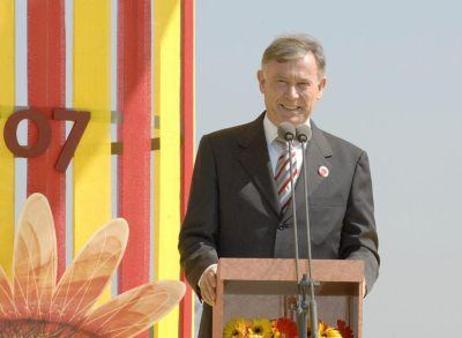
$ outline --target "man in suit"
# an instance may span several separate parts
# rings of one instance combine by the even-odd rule
[[[311,127],[313,136],[306,148],[306,164],[302,163],[302,146],[296,142],[294,166],[301,173],[307,164],[313,259],[359,259],[364,261],[367,291],[371,289],[377,277],[379,265],[378,242],[374,216],[371,178],[367,154],[357,147],[318,128],[311,119],[311,114],[326,85],[325,68],[325,59],[321,45],[311,37],[303,34],[279,37],[265,50],[257,76],[267,111],[250,123],[215,132],[202,138],[196,160],[188,209],[180,235],[179,244],[181,263],[190,284],[205,303],[202,317],[199,338],[211,337],[211,307],[215,303],[216,265],[219,257],[265,257],[294,258],[293,219],[290,204],[282,200],[278,183],[278,158],[284,151],[284,146],[277,138],[277,127],[282,122],[290,122],[296,126],[306,124]],[[306,238],[302,179],[297,179],[295,187],[299,238]],[[307,257],[307,245],[302,239],[298,244],[301,257]]]

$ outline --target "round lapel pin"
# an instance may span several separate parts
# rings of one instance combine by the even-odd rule
[[[325,166],[324,165],[319,167],[318,172],[321,177],[325,178],[329,176],[329,169]]]

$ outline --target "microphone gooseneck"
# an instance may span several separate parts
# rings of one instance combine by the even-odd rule
[[[304,170],[303,174],[304,190],[304,200],[305,204],[307,245],[308,257],[307,261],[308,265],[308,280],[306,277],[306,273],[303,277],[306,287],[309,282],[310,294],[311,298],[310,301],[311,327],[312,337],[318,337],[318,331],[317,329],[318,325],[317,306],[315,298],[314,289],[315,284],[312,275],[312,265],[311,267],[312,260],[311,237],[311,230],[309,212],[308,192],[307,185],[307,165],[305,155],[307,144],[310,140],[312,136],[312,131],[310,127],[306,125],[302,125],[296,128],[296,138],[302,145],[302,157]]]

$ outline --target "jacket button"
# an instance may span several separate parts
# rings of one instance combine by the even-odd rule
[[[279,225],[277,229],[280,231],[282,231],[288,228],[288,225],[284,223],[283,223]]]

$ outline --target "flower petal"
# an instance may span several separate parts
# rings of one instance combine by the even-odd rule
[[[182,282],[176,281],[163,281],[159,282],[145,284],[122,294],[100,307],[90,314],[80,327],[85,331],[94,333],[102,337],[114,338],[117,337],[131,337],[148,328],[167,314],[177,305],[184,295],[185,291],[185,286]]]
[[[21,315],[36,318],[44,318],[50,305],[53,291],[56,282],[57,268],[57,261],[56,238],[53,217],[46,197],[41,194],[35,193],[30,196],[26,201],[19,219],[19,228],[15,238],[13,267],[14,285],[13,283],[14,298],[17,310]]]
[[[339,331],[335,329],[331,328],[328,328],[325,332],[326,337],[331,338],[342,338],[342,337]]]
[[[13,296],[10,284],[8,279],[2,267],[0,265],[0,319],[5,319],[5,318],[9,319],[15,317],[15,310],[13,302]]]
[[[95,234],[91,238],[75,259],[71,266],[67,268],[58,284],[53,299],[51,316],[51,320],[60,322],[65,321],[74,325],[79,323],[100,295],[119,263],[126,248],[129,230],[126,221],[122,219],[116,219],[111,221]]]

